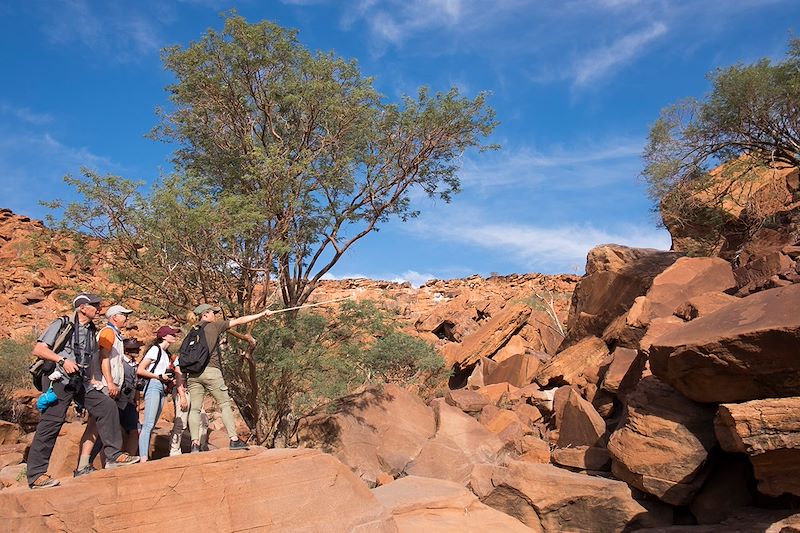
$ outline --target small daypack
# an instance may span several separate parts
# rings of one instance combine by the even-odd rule
[[[34,387],[39,391],[43,391],[43,376],[49,375],[55,370],[56,364],[51,361],[46,361],[38,358],[30,365],[29,369]],[[62,316],[58,318],[61,322],[57,335],[51,350],[57,354],[62,351],[72,336],[74,325],[69,316]]]
[[[203,330],[205,325],[198,324],[191,329],[182,342],[179,352],[179,365],[183,373],[188,374],[199,375],[204,371],[210,360],[211,353]]]

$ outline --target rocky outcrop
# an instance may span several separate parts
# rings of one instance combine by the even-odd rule
[[[715,422],[715,430],[721,446],[726,451],[747,454],[750,458],[758,484],[759,491],[767,495],[778,496],[784,493],[789,493],[800,496],[800,397],[756,400],[739,404],[721,404]]]
[[[368,484],[374,486],[380,474],[384,473],[394,477],[403,472],[408,464],[418,456],[427,443],[436,433],[436,423],[433,410],[422,402],[418,397],[399,387],[387,384],[382,390],[372,389],[342,399],[331,407],[333,414],[320,414],[303,420],[298,431],[298,440],[301,445],[318,448],[333,454]]]
[[[634,391],[628,396],[625,414],[618,429],[611,435],[608,446],[612,459],[612,471],[616,477],[645,492],[652,494],[667,503],[674,505],[687,505],[694,494],[700,487],[707,472],[703,469],[709,453],[716,443],[713,426],[714,407],[692,402],[655,377],[651,376],[642,379]]]
[[[573,473],[553,466],[514,461],[503,467],[485,467],[475,472],[470,483],[471,487],[484,503],[516,518],[536,531],[547,532],[581,531],[586,532],[616,532],[634,530],[638,527],[658,524],[646,509],[632,497],[630,488],[623,482]]]
[[[600,336],[608,325],[616,318],[626,313],[636,297],[644,295],[649,288],[654,278],[677,260],[681,254],[650,249],[630,248],[618,245],[608,244],[593,248],[587,256],[586,273],[580,280],[573,293],[567,324],[568,335],[565,341],[566,346],[589,335]]]
[[[247,451],[220,451],[188,455],[110,470],[105,470],[75,479],[64,479],[61,486],[39,491],[12,489],[0,491],[0,522],[10,531],[113,531],[117,530],[146,531],[163,531],[165,524],[180,524],[182,528],[198,531],[228,531],[261,530],[285,531],[396,532],[397,528],[390,513],[358,478],[333,457],[316,450],[268,450],[257,447]]]
[[[800,314],[797,309],[800,298],[800,284],[761,292],[732,303],[706,316],[695,319],[657,338],[650,348],[650,361],[653,373],[689,398],[701,402],[735,402],[762,398],[791,396],[800,393],[800,362],[796,348],[800,342]]]
[[[550,387],[568,384],[577,384],[586,370],[596,368],[608,355],[608,349],[604,341],[596,337],[586,337],[576,344],[560,352],[547,363],[540,368],[534,380],[543,387]]]
[[[392,513],[400,533],[416,533],[426,531],[462,533],[481,533],[489,531],[500,531],[512,533],[521,533],[534,531],[516,519],[481,503],[476,496],[461,484],[443,480],[414,476],[408,476],[373,490],[373,494]]]

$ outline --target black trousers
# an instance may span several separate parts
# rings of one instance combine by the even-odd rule
[[[65,390],[64,384],[57,382],[51,385],[59,401],[47,408],[40,418],[28,456],[27,469],[27,477],[29,485],[47,471],[50,459],[59,433],[65,421],[66,413],[73,398],[73,393]],[[85,392],[84,405],[90,415],[95,417],[99,434],[103,443],[103,451],[107,458],[116,458],[121,452],[122,440],[119,423],[119,415],[117,406],[114,400],[99,390],[92,389]]]

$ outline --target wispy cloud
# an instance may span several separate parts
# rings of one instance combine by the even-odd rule
[[[646,46],[667,32],[667,25],[658,22],[645,29],[625,35],[608,46],[600,47],[585,54],[583,58],[573,66],[573,87],[581,87],[605,76],[631,61],[638,55],[643,54]]]
[[[446,224],[433,224],[428,229],[429,234],[442,239],[513,256],[521,267],[528,271],[557,272],[572,272],[582,270],[588,251],[597,245],[610,243],[649,248],[668,249],[670,245],[670,235],[664,230],[634,226],[625,226],[612,229],[603,228],[588,224],[576,224],[548,226],[486,222],[479,220],[455,220],[451,218]]]
[[[159,50],[161,43],[157,26],[144,10],[140,12],[137,4],[110,2],[92,4],[84,0],[62,0],[61,10],[47,8],[43,30],[50,41],[60,45],[78,42],[95,53],[108,55],[121,62],[132,61],[143,55],[152,54]]]
[[[50,123],[53,121],[53,117],[46,113],[37,112],[25,107],[19,107],[4,103],[0,105],[0,114],[9,115],[22,122],[25,123],[38,126]]]
[[[634,178],[638,173],[641,166],[641,156],[644,140],[635,138],[616,138],[599,141],[589,140],[569,146],[557,145],[544,149],[528,146],[505,148],[496,153],[481,154],[479,158],[468,158],[464,160],[460,174],[464,188],[529,187],[546,186],[553,189],[592,188]]]

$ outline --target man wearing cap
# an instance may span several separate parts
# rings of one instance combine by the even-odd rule
[[[117,303],[108,308],[105,315],[108,320],[107,325],[100,330],[98,338],[99,352],[100,358],[93,358],[90,369],[91,373],[90,383],[92,388],[99,390],[116,400],[119,394],[124,378],[124,348],[123,343],[124,339],[121,329],[127,321],[128,315],[134,312]],[[95,471],[89,462],[98,434],[95,418],[90,417],[79,445],[79,460],[77,469],[75,473],[75,477]]]
[[[202,330],[210,353],[209,360],[204,370],[196,375],[188,375],[187,384],[190,400],[189,425],[192,441],[191,452],[200,452],[200,435],[201,417],[200,412],[206,392],[210,393],[217,403],[222,415],[222,420],[230,439],[230,449],[247,449],[246,445],[239,439],[236,428],[227,388],[221,372],[221,355],[219,343],[221,335],[230,328],[245,324],[274,313],[268,309],[256,314],[231,319],[217,318],[217,314],[222,310],[218,307],[204,303],[197,306],[190,315],[191,321],[200,321],[198,325]]]
[[[97,295],[82,293],[73,300],[74,313],[71,319],[72,333],[62,349],[57,353],[52,350],[65,322],[61,319],[54,320],[34,345],[33,354],[40,359],[56,363],[66,378],[51,384],[58,401],[47,409],[41,416],[29,451],[27,465],[27,478],[30,488],[37,489],[58,485],[59,481],[46,474],[55,443],[66,416],[70,403],[81,396],[85,407],[96,420],[104,443],[104,452],[109,459],[108,466],[113,467],[136,463],[140,458],[122,452],[118,411],[113,400],[101,392],[92,388],[90,368],[93,360],[99,356],[96,338],[96,329],[93,322],[101,306],[101,300]]]

